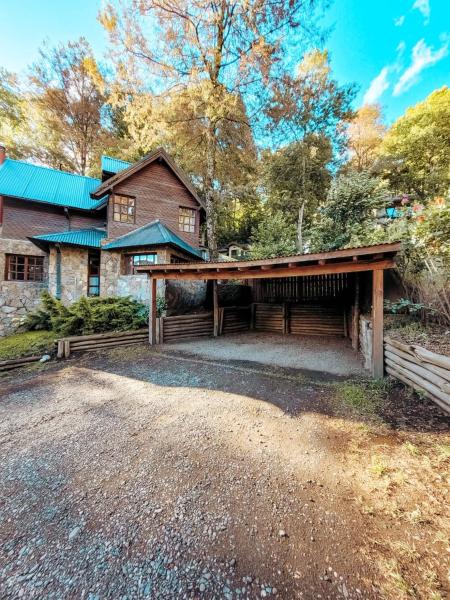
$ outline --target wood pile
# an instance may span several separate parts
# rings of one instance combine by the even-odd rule
[[[250,327],[250,307],[224,307],[223,310],[221,333],[228,334],[236,333],[248,330]]]
[[[285,315],[284,306],[281,304],[275,304],[255,303],[253,308],[254,314],[254,329],[258,331],[266,331],[279,333],[283,333],[285,330]]]
[[[204,313],[193,314],[165,317],[160,319],[160,341],[164,343],[174,341],[196,337],[213,336],[213,312],[206,312]]]
[[[140,329],[140,330],[124,332],[113,332],[80,336],[75,336],[64,338],[57,340],[57,358],[68,358],[72,352],[87,351],[97,350],[117,346],[127,345],[141,343],[148,341],[148,329]]]
[[[434,353],[414,344],[406,344],[385,336],[385,366],[388,374],[398,379],[418,392],[431,399],[445,411],[450,413],[450,357]]]
[[[288,331],[293,334],[302,335],[339,336],[344,336],[345,332],[344,310],[343,305],[332,306],[312,304],[299,304],[289,306],[289,318]]]

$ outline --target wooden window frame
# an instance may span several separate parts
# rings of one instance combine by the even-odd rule
[[[122,275],[135,275],[134,268],[136,266],[142,266],[140,265],[134,265],[133,263],[135,257],[143,257],[152,256],[156,259],[152,262],[147,264],[157,264],[157,256],[158,256],[156,252],[149,252],[141,251],[143,252],[129,253],[123,255],[123,262]]]
[[[40,283],[44,281],[44,256],[34,255],[12,254],[5,254],[5,281],[12,281]],[[19,259],[23,259],[23,270],[19,270]],[[19,272],[23,273],[23,279],[16,277]],[[16,263],[14,269],[12,265],[13,261]],[[11,277],[12,272],[16,275],[15,277]]]
[[[112,220],[114,223],[125,224],[135,224],[136,220],[136,197],[124,194],[112,194]],[[122,220],[122,216],[126,216],[126,220]],[[123,212],[122,207],[124,207],[128,210],[124,211]],[[120,210],[116,210],[116,206],[120,208]],[[117,201],[120,197],[121,201]],[[117,214],[119,218],[115,218]],[[125,204],[124,200],[128,201]],[[132,212],[129,210],[132,209]]]
[[[178,225],[179,231],[186,233],[195,233],[196,225],[197,210],[191,207],[184,206],[180,206],[179,209],[178,221]],[[189,211],[190,214],[183,214],[182,211]]]

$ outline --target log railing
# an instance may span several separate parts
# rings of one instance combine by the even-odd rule
[[[424,395],[433,401],[445,411],[450,413],[450,357],[431,352],[414,344],[405,344],[386,335],[384,339],[385,361],[385,367],[388,374],[398,379],[419,393]]]
[[[148,329],[140,329],[140,330],[124,332],[109,332],[107,333],[68,337],[57,340],[57,358],[68,358],[72,352],[89,351],[108,348],[118,346],[140,343],[148,341]]]

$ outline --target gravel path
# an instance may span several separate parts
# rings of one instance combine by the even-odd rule
[[[187,353],[220,360],[236,360],[241,361],[256,360],[260,363],[268,365],[313,371],[341,376],[361,375],[368,374],[364,370],[361,356],[353,350],[348,339],[341,338],[314,336],[285,336],[277,334],[249,332],[240,334],[228,335],[215,339],[210,338],[198,339],[168,344],[164,347]]]
[[[87,356],[33,374],[12,376],[0,383],[0,597],[5,599],[32,598],[64,599],[217,598],[378,598],[378,591],[371,585],[373,564],[360,551],[370,531],[350,501],[355,493],[350,479],[345,478],[339,451],[342,440],[339,432],[328,426],[330,410],[326,385],[304,383],[301,376],[177,357],[136,349]]]

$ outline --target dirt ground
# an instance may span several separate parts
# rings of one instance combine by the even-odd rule
[[[222,360],[239,360],[243,361],[254,360],[266,365],[325,372],[340,376],[363,375],[364,371],[361,355],[352,349],[350,340],[336,337],[306,336],[289,336],[289,343],[286,342],[286,335],[252,332],[246,332],[242,334],[226,335],[219,339],[207,338],[172,343],[167,347],[189,353]]]
[[[437,600],[450,592],[446,580],[449,524],[446,500],[450,454],[449,422],[435,406],[397,388],[380,390],[354,381],[335,381],[293,369],[271,368],[265,365],[190,357],[174,350],[164,352],[141,347],[130,347],[75,358],[60,364],[48,364],[0,378],[0,598],[102,599],[180,598],[393,599],[412,597]]]

